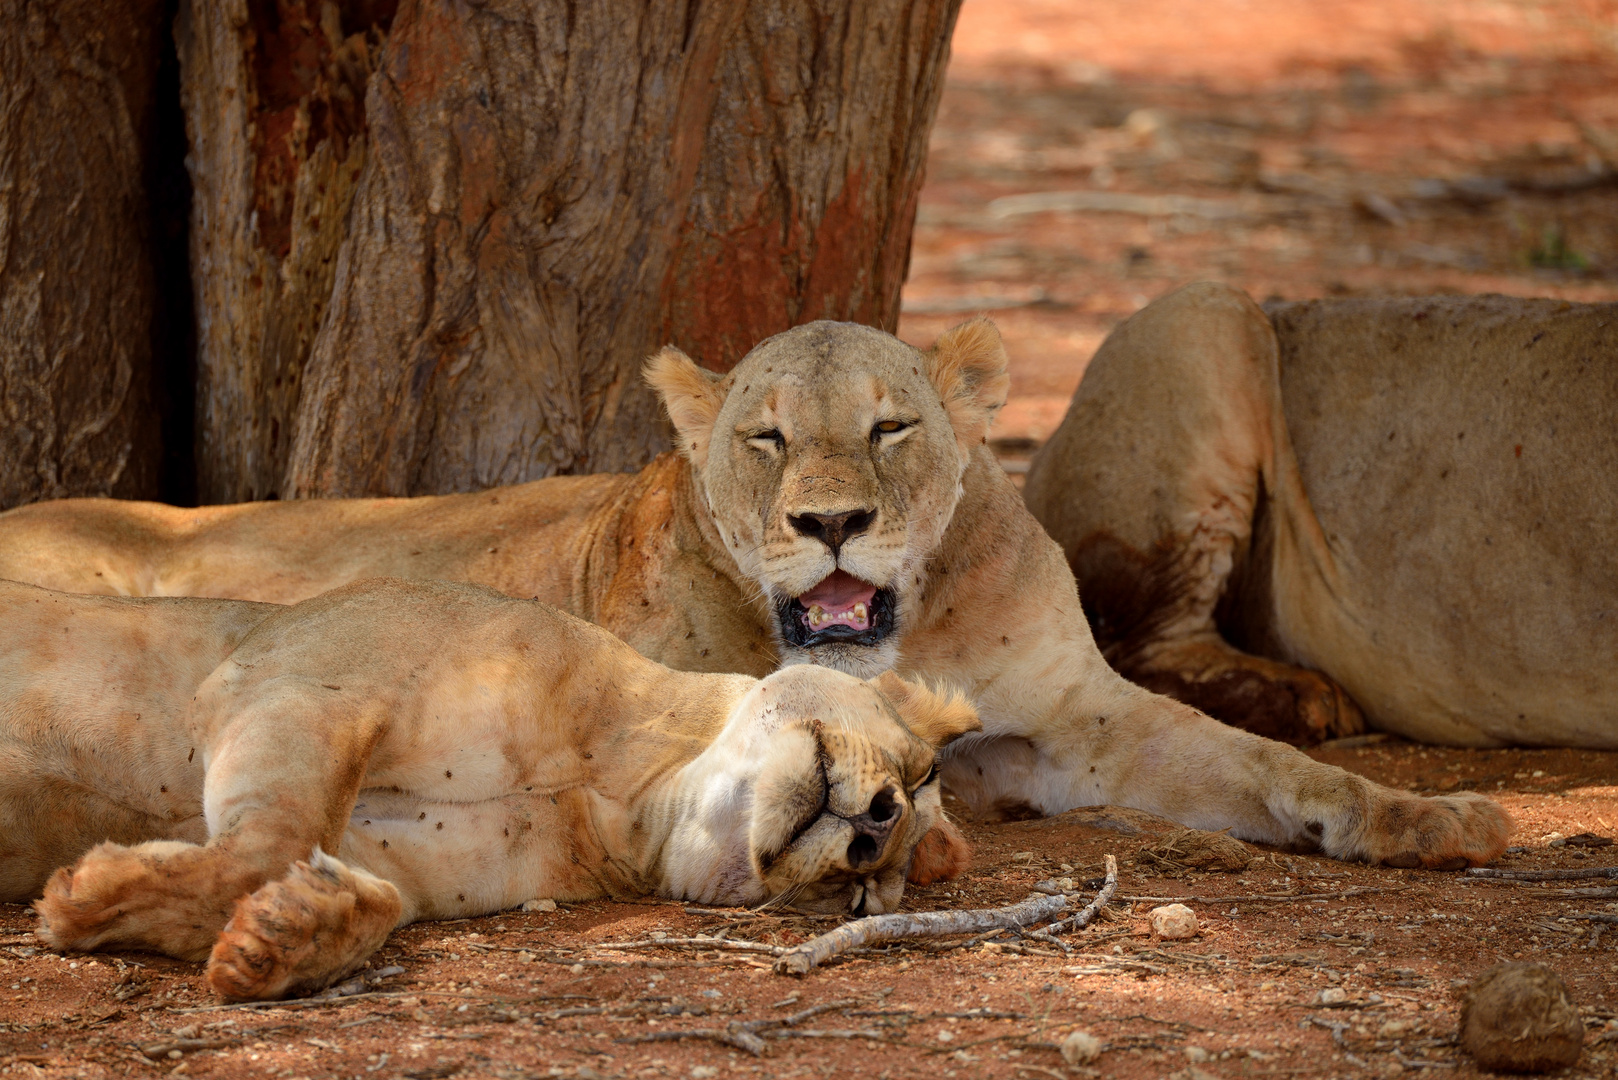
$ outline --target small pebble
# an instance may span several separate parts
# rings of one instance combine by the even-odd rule
[[[1339,1005],[1345,1003],[1348,998],[1347,992],[1341,987],[1334,986],[1323,989],[1320,993],[1319,1002],[1323,1005]]]
[[[1102,1049],[1102,1041],[1084,1029],[1075,1029],[1066,1036],[1060,1045],[1060,1052],[1064,1060],[1071,1065],[1086,1065],[1094,1061],[1100,1056]]]
[[[1176,903],[1153,908],[1148,914],[1149,923],[1153,934],[1160,938],[1168,940],[1181,940],[1193,938],[1198,932],[1198,920],[1194,911],[1186,905]]]

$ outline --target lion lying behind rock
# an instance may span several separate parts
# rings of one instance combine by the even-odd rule
[[[463,584],[371,580],[290,607],[212,600],[135,600],[69,595],[0,581],[0,901],[39,896],[40,937],[60,949],[137,948],[208,961],[208,982],[226,998],[265,999],[324,986],[357,968],[397,924],[502,911],[536,895],[560,900],[657,894],[722,905],[780,901],[809,911],[877,913],[895,909],[917,844],[929,830],[933,867],[959,859],[959,836],[941,824],[935,751],[979,724],[967,703],[885,674],[869,683],[825,668],[795,667],[764,678],[680,673],[645,659],[604,631],[546,606]]]
[[[305,500],[190,509],[92,499],[36,504],[0,514],[0,576],[77,592],[208,596],[291,602],[370,575],[474,581],[516,597],[542,599],[610,630],[641,653],[677,669],[767,674],[783,664],[817,664],[868,678],[886,669],[966,691],[985,729],[954,744],[942,759],[943,780],[980,818],[1026,818],[1104,802],[1124,805],[1241,839],[1320,849],[1333,856],[1406,866],[1455,867],[1492,860],[1504,849],[1511,822],[1496,803],[1472,793],[1422,799],[1314,761],[1295,749],[1233,728],[1121,678],[1098,651],[1064,553],[1031,515],[985,442],[1008,387],[1007,358],[994,325],[978,319],[949,331],[926,353],[872,327],[810,322],[760,343],[725,377],[708,372],[671,347],[647,365],[678,432],[678,449],[635,474],[553,478],[474,494],[398,499]]]

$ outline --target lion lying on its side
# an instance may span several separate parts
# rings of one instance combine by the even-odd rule
[[[706,903],[753,904],[772,898],[809,911],[878,913],[895,908],[917,843],[941,819],[935,749],[980,725],[968,704],[886,674],[868,683],[831,670],[799,666],[765,678],[679,673],[645,659],[602,630],[542,605],[461,584],[376,580],[341,589],[290,608],[239,602],[86,598],[0,581],[0,901],[39,896],[40,936],[58,948],[136,947],[208,962],[209,983],[230,999],[272,998],[325,985],[355,969],[397,924],[494,912],[539,895],[564,900],[657,893]]]
[[[414,498],[271,502],[190,510],[98,499],[36,504],[0,515],[0,576],[73,591],[204,595],[290,602],[369,575],[466,580],[549,602],[607,628],[641,653],[679,669],[767,674],[781,664],[815,663],[867,677],[885,669],[962,686],[978,708],[984,733],[958,742],[944,758],[944,781],[982,817],[1052,814],[1080,805],[1118,803],[1250,840],[1321,848],[1332,856],[1431,868],[1489,861],[1504,849],[1511,822],[1497,804],[1474,793],[1423,799],[1318,763],[1289,747],[1236,730],[1120,678],[1097,649],[1064,554],[1032,517],[986,444],[986,432],[1008,389],[1005,353],[993,324],[981,319],[950,330],[926,353],[872,328],[819,321],[765,340],[722,378],[667,348],[647,368],[679,433],[678,449],[635,474],[556,478],[474,494]]]

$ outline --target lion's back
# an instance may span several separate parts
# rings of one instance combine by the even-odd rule
[[[1273,305],[1268,313],[1277,329],[1284,414],[1306,494],[1323,531],[1348,605],[1379,653],[1412,657],[1448,675],[1455,697],[1478,713],[1491,712],[1490,699],[1595,707],[1618,700],[1618,685],[1598,685],[1618,648],[1618,549],[1609,541],[1618,526],[1618,441],[1612,427],[1618,412],[1618,305],[1572,305],[1559,301],[1487,296],[1319,301]],[[1524,684],[1516,691],[1491,694],[1489,688],[1507,678]],[[1493,723],[1515,724],[1516,705]],[[1511,738],[1533,742],[1533,733],[1518,731]]]

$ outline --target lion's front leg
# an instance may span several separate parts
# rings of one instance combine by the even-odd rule
[[[1453,869],[1490,862],[1504,852],[1513,827],[1509,815],[1495,802],[1477,794],[1426,798],[1384,787],[1342,769],[1317,762],[1295,748],[1229,727],[1179,702],[1102,673],[1071,687],[1049,711],[999,736],[982,740],[944,772],[945,780],[981,814],[994,814],[1005,803],[1018,802],[1033,812],[1051,814],[1082,805],[1109,803],[1145,810],[1195,828],[1230,831],[1241,839],[1320,850],[1332,857],[1406,867]]]
[[[1320,850],[1334,858],[1447,870],[1488,863],[1503,853],[1514,824],[1498,803],[1476,794],[1427,798],[1388,788],[1340,768],[1316,762],[1298,749],[1225,726],[1179,703],[1143,691],[1123,719],[1131,726],[1101,756],[1123,781],[1107,800],[1145,809],[1198,828],[1229,829],[1240,838]]]
[[[207,974],[210,987],[228,1000],[266,1000],[322,989],[358,969],[381,944],[398,922],[403,906],[395,885],[345,864],[316,848],[310,860],[296,863],[286,876],[237,901],[235,912],[212,948]]]

